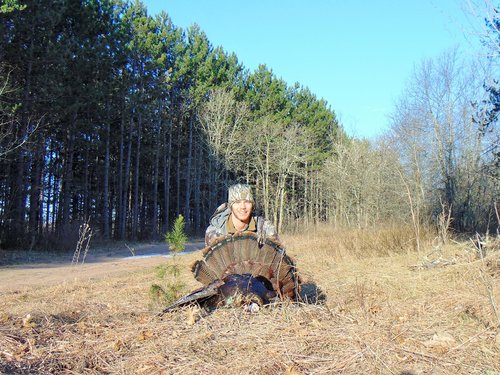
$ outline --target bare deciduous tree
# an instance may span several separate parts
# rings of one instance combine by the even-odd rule
[[[458,49],[443,54],[437,59],[424,61],[416,70],[407,88],[404,92],[393,116],[393,140],[397,145],[403,165],[407,166],[404,177],[408,185],[425,189],[420,194],[425,198],[426,216],[437,216],[442,210],[441,201],[446,211],[452,208],[454,226],[461,230],[480,224],[485,225],[483,213],[492,202],[494,191],[493,185],[485,179],[483,166],[488,162],[484,159],[485,135],[474,121],[474,103],[480,99],[483,74],[475,64],[465,62],[459,58]]]
[[[287,126],[266,116],[253,129],[249,135],[248,150],[246,154],[251,166],[251,170],[257,175],[260,182],[258,185],[265,216],[270,217],[280,232],[285,218],[285,204],[287,200],[287,195],[290,191],[289,179],[293,175],[301,174],[299,166],[304,163],[307,146],[307,137],[301,128],[295,124]]]
[[[376,148],[367,141],[352,140],[335,143],[335,154],[326,161],[322,176],[322,189],[328,203],[329,221],[338,226],[355,226],[359,228],[364,228],[381,223],[386,223],[392,220],[396,222],[406,221],[407,215],[401,198],[402,184],[397,174],[400,167],[396,154],[380,140]]]
[[[244,134],[248,120],[249,110],[245,102],[239,102],[234,98],[234,94],[221,88],[217,88],[211,91],[209,99],[201,108],[198,116],[204,140],[207,147],[209,157],[208,164],[209,174],[208,172],[209,183],[211,186],[209,200],[213,206],[217,203],[217,191],[225,190],[222,187],[228,184],[228,177],[227,170],[244,170],[242,163],[246,160],[242,156],[246,146]]]
[[[40,121],[28,121],[28,126],[24,129],[15,113],[16,109],[16,105],[10,102],[9,97],[16,91],[10,82],[10,71],[4,67],[0,67],[0,160],[9,154],[26,144],[32,135],[38,128]]]
[[[205,104],[200,112],[199,118],[202,129],[209,148],[210,153],[215,160],[227,168],[234,167],[240,158],[243,147],[242,148],[241,134],[245,127],[248,117],[249,112],[246,103],[236,101],[233,93],[220,88],[212,90],[209,100]]]
[[[483,41],[487,48],[488,57],[495,59],[500,58],[500,24],[499,20],[500,16],[500,9],[497,3],[496,6],[492,0],[465,0],[464,2],[466,15],[470,16],[468,18],[470,31],[467,33],[471,33],[474,39]]]

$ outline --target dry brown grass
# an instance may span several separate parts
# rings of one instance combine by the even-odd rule
[[[329,297],[324,305],[287,304],[265,307],[254,315],[239,309],[223,308],[207,315],[193,308],[187,308],[158,317],[161,306],[150,307],[148,291],[155,278],[153,268],[86,282],[67,282],[61,285],[5,293],[1,296],[0,317],[0,369],[6,373],[129,374],[454,374],[500,374],[500,342],[498,319],[491,305],[491,298],[499,299],[499,250],[492,251],[483,259],[477,259],[469,243],[455,244],[428,253],[426,257],[399,246],[402,250],[373,251],[369,243],[378,248],[388,238],[399,238],[397,234],[364,234],[365,238],[349,239],[367,251],[364,258],[359,250],[350,255],[345,240],[351,236],[361,237],[359,233],[335,234],[323,228],[313,236],[284,236],[283,240],[290,254],[294,256],[305,281],[315,281]],[[183,269],[179,279],[186,284],[186,292],[199,286],[190,274],[188,265],[201,254],[193,253],[176,259]],[[433,262],[436,258],[453,262]]]

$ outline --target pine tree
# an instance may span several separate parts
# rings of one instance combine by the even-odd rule
[[[165,234],[165,239],[169,246],[169,249],[175,254],[181,252],[185,249],[185,245],[188,239],[187,235],[185,233],[185,223],[183,215],[179,215],[176,219],[173,226],[172,230]]]

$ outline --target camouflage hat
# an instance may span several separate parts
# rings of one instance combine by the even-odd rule
[[[255,204],[250,185],[244,184],[236,184],[231,186],[230,186],[228,190],[228,203],[231,207],[233,203],[240,200],[247,200]]]

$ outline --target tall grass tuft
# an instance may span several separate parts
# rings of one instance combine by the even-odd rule
[[[327,253],[337,259],[352,258],[359,259],[377,256],[385,256],[407,254],[416,250],[416,240],[414,236],[414,232],[411,226],[391,225],[387,225],[375,228],[340,228],[327,224],[318,224],[313,227],[305,228],[302,233],[288,234],[282,235],[288,247],[297,248],[300,252],[300,248],[306,248],[319,253]],[[429,247],[435,237],[435,233],[432,229],[422,230],[420,241],[426,246]]]

